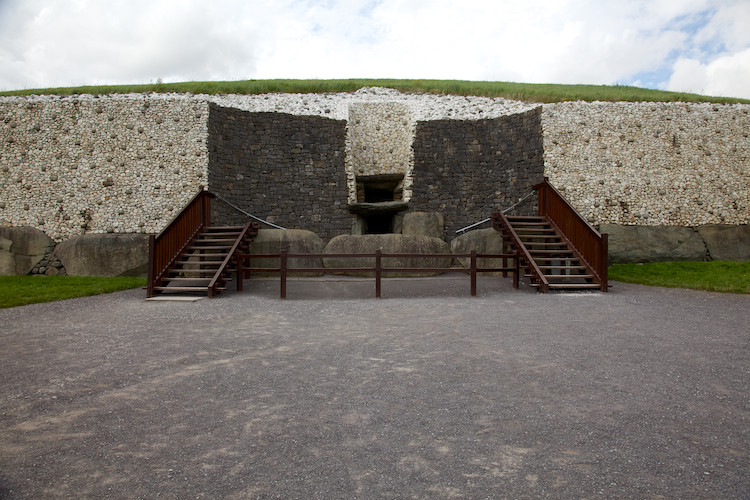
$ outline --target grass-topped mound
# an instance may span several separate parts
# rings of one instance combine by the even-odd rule
[[[157,92],[162,93],[226,94],[303,93],[353,92],[363,87],[389,87],[403,92],[498,97],[530,102],[548,103],[572,101],[687,102],[738,103],[750,103],[747,99],[704,96],[697,94],[662,91],[628,86],[543,84],[479,81],[445,80],[363,79],[307,80],[274,79],[270,80],[217,81],[209,82],[154,83],[131,85],[115,85],[36,89],[0,92],[0,96],[46,95],[60,95],[91,94],[96,95]]]

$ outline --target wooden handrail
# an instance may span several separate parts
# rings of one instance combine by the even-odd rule
[[[210,200],[216,195],[204,190],[201,185],[200,191],[194,196],[183,210],[169,222],[165,228],[157,235],[151,235],[149,239],[149,256],[148,273],[147,296],[152,298],[155,294],[155,289],[160,283],[167,270],[182,254],[202,228],[210,225]]]
[[[516,247],[527,262],[531,271],[535,276],[539,284],[539,291],[546,293],[549,289],[549,283],[541,270],[520,238],[517,233],[508,220],[505,214],[499,212],[493,215],[498,218],[508,232]]]
[[[607,291],[608,245],[608,235],[599,233],[594,227],[573,208],[570,204],[549,182],[546,176],[542,182],[533,186],[538,193],[538,214],[549,219],[573,247],[580,256],[583,262],[600,281],[602,291]]]
[[[230,250],[222,263],[216,271],[209,284],[207,294],[209,298],[215,296],[217,285],[224,271],[234,257],[240,245],[244,240],[248,232],[253,226],[255,223],[251,221],[248,221],[238,236]]]

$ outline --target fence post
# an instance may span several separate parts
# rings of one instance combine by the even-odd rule
[[[156,270],[155,268],[156,264],[155,247],[155,235],[151,234],[153,235],[149,235],[148,267],[147,295],[147,297],[153,297],[155,294],[154,286],[155,288],[155,282],[154,284]]]
[[[237,290],[238,292],[243,290],[243,267],[242,263],[244,259],[241,254],[238,254],[236,258],[237,260],[236,266],[237,278]]]
[[[287,251],[285,248],[280,251],[280,299],[286,299],[286,289],[287,267]]]
[[[601,251],[601,269],[600,273],[601,287],[602,292],[608,292],[608,234],[601,234],[602,238],[601,243],[602,246]]]
[[[375,268],[376,290],[376,298],[381,298],[381,255],[381,249],[377,249],[375,253]]]
[[[477,274],[477,253],[474,248],[471,252],[470,276],[471,280],[471,296],[476,296],[477,290],[477,280],[476,282]]]

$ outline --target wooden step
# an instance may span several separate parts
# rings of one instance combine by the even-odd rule
[[[590,274],[579,274],[581,275],[573,274],[562,274],[558,275],[552,274],[553,275],[545,274],[543,275],[548,281],[551,279],[557,280],[566,279],[566,280],[573,279],[593,279],[596,277]]]
[[[543,266],[539,266],[538,265],[539,269],[546,270],[558,269],[565,270],[586,270],[586,266],[580,265],[571,266],[553,265],[545,265],[547,266],[541,265]]]
[[[211,243],[229,243],[233,244],[236,240],[236,238],[231,239],[223,238],[209,238],[206,237],[202,238],[198,239],[200,240],[196,240],[196,243],[202,244]]]
[[[158,286],[153,289],[163,292],[195,292],[208,293],[208,286]],[[227,289],[224,287],[217,287],[216,290],[219,291],[224,291]]]
[[[549,283],[549,288],[552,289],[597,289],[601,288],[601,284],[596,283],[574,284],[568,283]]]
[[[560,249],[550,249],[546,250],[536,249],[529,249],[529,252],[532,256],[537,255],[554,255],[552,254],[561,255],[573,255],[575,252],[566,248]]]
[[[187,248],[190,250],[218,250],[222,249],[229,250],[233,247],[232,246],[216,245],[192,245]]]

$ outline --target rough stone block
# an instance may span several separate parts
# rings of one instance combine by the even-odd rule
[[[626,226],[610,224],[602,224],[599,229],[601,233],[609,233],[609,260],[611,264],[618,263],[642,262],[677,261],[685,260],[701,261],[706,259],[706,247],[700,235],[693,229],[688,227],[666,226]]]
[[[63,241],[55,249],[54,254],[63,263],[68,275],[75,276],[143,276],[147,275],[148,253],[148,235],[142,234],[86,234]]]
[[[43,232],[39,230],[28,226],[14,227],[0,226],[0,238],[4,238],[12,242],[12,247],[5,244],[8,248],[7,250],[0,250],[0,252],[7,252],[12,256],[13,262],[13,269],[12,274],[10,271],[11,267],[7,254],[2,260],[6,263],[0,268],[0,272],[5,271],[10,274],[21,275],[28,274],[37,262],[41,260],[47,252],[51,250],[54,246],[55,242]]]
[[[706,225],[698,228],[698,232],[703,239],[711,260],[732,261],[746,261],[750,260],[750,226],[746,225],[735,226],[727,225]]]
[[[450,254],[450,246],[441,239],[427,236],[395,234],[374,234],[370,235],[342,235],[334,237],[324,249],[324,253],[374,253],[379,249],[384,253],[431,253]],[[384,258],[382,262],[383,268],[392,267],[405,267],[446,268],[452,266],[452,258]],[[374,257],[366,258],[340,258],[332,257],[323,259],[326,268],[344,267],[373,267],[375,263]],[[405,273],[386,273],[385,277],[437,275],[441,272],[427,273]],[[357,276],[374,276],[373,272],[343,272],[335,274],[343,274]]]
[[[444,239],[444,219],[441,213],[437,212],[408,212],[403,215],[401,230],[402,234],[427,236],[442,239]]]
[[[282,230],[278,229],[261,229],[252,244],[250,250],[250,254],[266,254],[279,253],[282,248],[287,247],[289,252],[298,253],[322,253],[324,246],[323,240],[313,232],[305,230],[295,229]],[[288,268],[298,268],[323,267],[322,258],[295,258],[288,260]],[[251,267],[277,268],[281,265],[279,259],[263,258],[250,260]],[[318,276],[323,273],[288,273],[292,275]],[[278,276],[278,273],[258,273],[256,274]]]
[[[483,229],[478,229],[466,232],[451,241],[451,251],[456,254],[465,253],[469,253],[475,249],[477,253],[494,254],[501,254],[503,250],[501,233],[492,228],[487,228]],[[502,266],[502,259],[483,259],[481,258],[476,261],[479,268],[494,268]],[[470,268],[470,258],[457,258],[463,268]],[[509,265],[513,262],[509,261]]]

